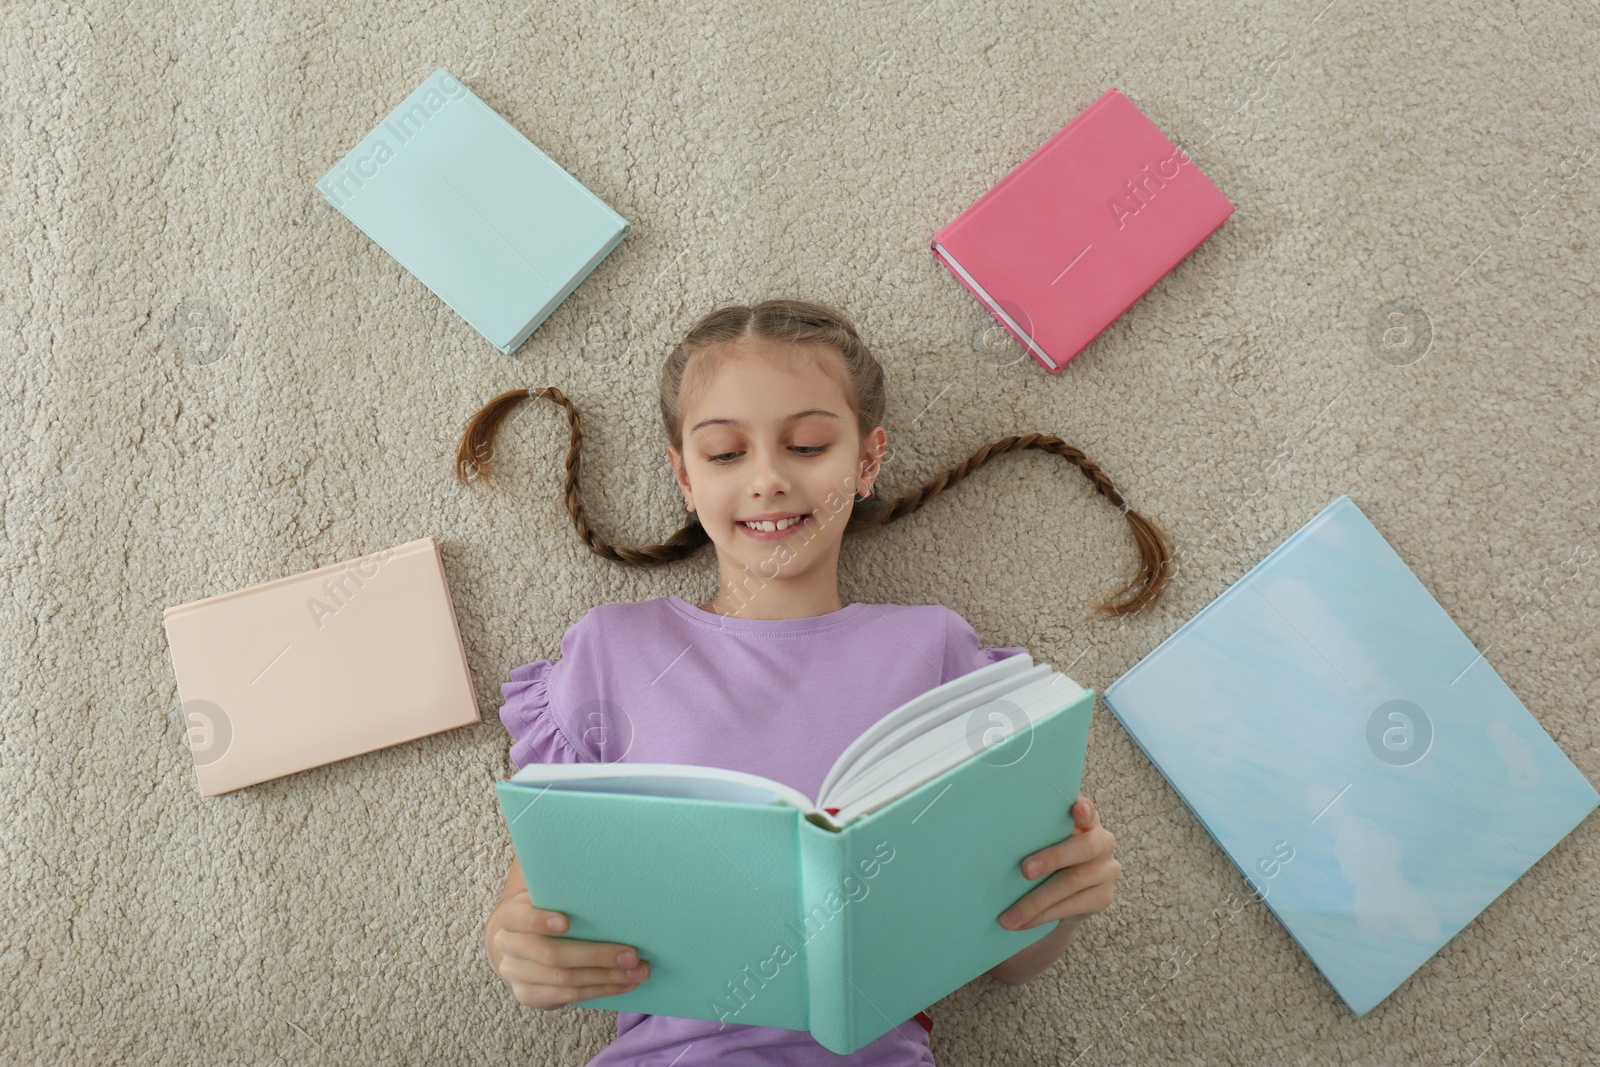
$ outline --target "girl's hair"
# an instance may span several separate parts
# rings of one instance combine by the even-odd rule
[[[700,319],[670,354],[660,374],[660,409],[668,440],[683,453],[681,403],[685,372],[693,356],[703,350],[745,339],[828,347],[842,356],[847,382],[846,394],[863,436],[882,424],[886,395],[883,371],[845,315],[828,305],[794,299],[772,299],[751,306],[737,305],[718,308]],[[640,548],[615,547],[602,540],[587,524],[579,494],[580,419],[577,410],[559,389],[552,387],[507,390],[489,401],[467,423],[456,457],[456,477],[465,485],[473,472],[487,483],[495,435],[502,422],[523,399],[538,396],[565,407],[570,429],[565,488],[566,505],[580,537],[598,556],[635,565],[650,566],[687,559],[711,540],[693,512],[684,526],[661,544]],[[913,512],[987,462],[1004,453],[1033,448],[1058,455],[1076,465],[1095,488],[1115,508],[1127,507],[1110,479],[1080,451],[1056,436],[1031,433],[998,438],[923,486],[890,502],[875,494],[856,498],[844,531],[864,530],[893,522]],[[1171,549],[1166,535],[1152,522],[1131,508],[1124,511],[1140,551],[1141,565],[1136,575],[1115,596],[1138,590],[1125,601],[1097,603],[1096,611],[1107,618],[1136,612],[1159,597],[1171,580]],[[706,382],[726,348],[695,364],[692,386]]]

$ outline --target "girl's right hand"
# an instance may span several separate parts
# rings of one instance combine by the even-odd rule
[[[501,900],[488,920],[488,943],[500,956],[493,966],[499,977],[510,985],[518,1003],[548,1011],[578,1001],[619,994],[635,988],[649,975],[649,966],[630,945],[569,939],[558,935],[569,928],[565,916],[534,907],[526,890]],[[559,923],[554,930],[547,923],[553,918]],[[621,953],[630,954],[623,960],[618,960]]]

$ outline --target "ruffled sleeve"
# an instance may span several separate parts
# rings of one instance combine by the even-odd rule
[[[551,674],[562,666],[560,661],[542,660],[512,668],[509,682],[501,685],[504,703],[500,710],[500,718],[511,737],[510,756],[514,765],[519,769],[531,763],[569,763],[592,762],[565,733],[550,702]]]
[[[947,611],[945,658],[941,682],[946,682],[1006,658],[1030,651],[1024,646],[1007,646],[980,649],[978,636],[970,624],[960,615],[953,611]]]

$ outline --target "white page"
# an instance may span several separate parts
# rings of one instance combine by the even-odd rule
[[[839,783],[865,755],[885,737],[931,713],[956,706],[965,699],[969,708],[988,699],[980,694],[987,692],[1000,693],[1019,684],[1016,678],[1034,668],[1032,657],[1024,652],[971,672],[922,694],[886,715],[849,745],[833,764],[819,791],[820,806],[834,806],[827,801]]]
[[[967,721],[974,710],[1002,700],[1015,700],[1017,696],[1055,676],[1066,678],[1047,664],[1036,664],[991,684],[981,686],[953,700],[925,710],[920,716],[891,725],[886,729],[877,731],[876,739],[858,751],[849,766],[844,768],[829,786],[822,800],[822,807],[838,806],[834,801],[860,776],[875,776],[881,774],[885,764],[892,764],[896,753],[914,744],[917,739],[951,720]]]
[[[924,738],[919,738],[843,790],[828,806],[840,808],[836,818],[842,821],[876,809],[928,782],[977,754],[972,747],[967,734],[967,719],[963,717],[948,720]],[[1013,733],[1026,729],[1045,716],[1070,704],[1085,691],[1064,674],[1055,674],[1008,698],[1007,712],[1022,717],[1023,723],[1013,723]]]
[[[765,777],[730,769],[659,763],[580,764],[530,764],[517,771],[509,780],[531,786],[595,792],[617,793],[750,803],[787,803],[807,813],[814,809],[813,802],[793,788]]]
[[[1083,691],[1058,671],[1021,688],[937,722],[925,723],[925,732],[900,740],[896,734],[884,741],[885,750],[880,758],[863,760],[854,772],[838,784],[827,806],[838,807],[930,761],[937,761],[946,751],[959,753],[954,760],[944,764],[945,769],[978,752],[967,735],[975,715],[987,724],[982,713],[990,707],[1003,712],[1008,720],[1021,716],[1022,722],[1009,722],[1013,733],[1025,728],[1036,719],[1030,709],[1053,702],[1059,697],[1064,703]]]
[[[1070,697],[1082,692],[1082,687],[1044,663],[1018,676],[1018,680],[1033,679],[1025,685],[1001,693],[979,703],[977,699],[991,692],[988,687],[974,694],[972,702],[957,704],[929,715],[920,721],[906,724],[883,738],[857,760],[854,766],[836,784],[827,806],[837,806],[832,797],[858,790],[863,783],[881,780],[901,766],[919,761],[929,750],[923,739],[937,733],[943,737],[946,725],[955,721],[963,732],[975,714],[992,705],[997,713],[1009,711],[1009,705],[1021,704],[1052,686],[1064,686]]]

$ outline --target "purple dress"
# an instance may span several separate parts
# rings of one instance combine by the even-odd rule
[[[596,605],[565,633],[559,661],[542,660],[513,668],[499,715],[510,735],[513,764],[564,762],[657,762],[717,766],[769,777],[814,799],[831,764],[853,740],[887,713],[930,688],[1027,649],[1021,647],[981,648],[975,631],[959,614],[939,605],[850,604],[835,612],[803,619],[763,620],[716,615],[671,595],[649,601]],[[618,1012],[617,1037],[588,1067],[685,1067],[689,1064],[854,1065],[877,1067],[932,1067],[925,1016],[913,1017],[847,1057],[832,1053],[802,1031]]]

